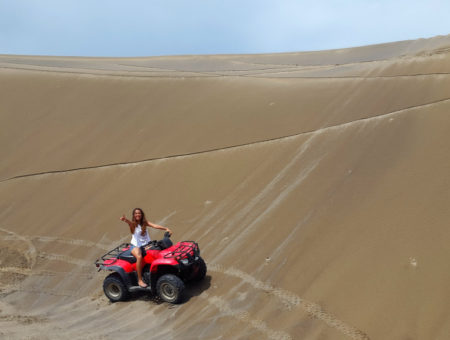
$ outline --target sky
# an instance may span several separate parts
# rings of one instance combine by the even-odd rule
[[[79,56],[104,56],[118,57],[200,54],[234,54],[292,52],[341,48],[404,40],[423,38],[450,34],[450,0],[444,0],[339,0],[296,1],[292,0],[239,0],[36,0],[0,0],[0,54]]]

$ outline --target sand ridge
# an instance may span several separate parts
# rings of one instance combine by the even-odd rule
[[[368,121],[389,117],[399,113],[404,113],[405,111],[449,101],[450,98],[446,98],[432,102],[405,108],[391,112],[373,116],[368,118],[361,118],[354,121],[326,127],[318,129],[318,130],[302,132],[286,136],[276,137],[271,139],[236,145],[228,146],[216,149],[198,151],[190,153],[177,155],[172,155],[164,157],[140,160],[136,161],[91,166],[87,167],[70,169],[56,170],[20,175],[1,180],[0,182],[16,179],[43,175],[63,173],[82,170],[89,170],[107,167],[134,165],[177,157],[181,157],[194,156],[200,154],[212,152],[223,151],[229,149],[245,147],[260,143],[264,143],[276,141],[281,139],[290,138],[302,135],[309,135],[317,133],[325,132],[332,129],[340,128],[344,128],[350,124],[359,123],[364,123]]]

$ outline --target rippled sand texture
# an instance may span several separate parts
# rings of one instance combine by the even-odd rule
[[[450,156],[450,36],[332,51],[281,54],[139,58],[100,58],[0,56],[0,337],[42,339],[324,339],[447,339],[450,332]],[[136,206],[142,207],[152,221],[172,228],[174,241],[189,239],[198,240],[209,269],[205,282],[188,288],[184,304],[172,306],[142,295],[123,303],[110,304],[102,292],[103,272],[98,273],[92,262],[106,251],[131,237],[118,218]],[[161,233],[154,230],[150,236],[160,239]]]

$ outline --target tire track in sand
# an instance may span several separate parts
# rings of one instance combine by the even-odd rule
[[[110,250],[111,246],[104,244],[85,240],[79,239],[75,239],[59,237],[43,236],[21,236],[25,239],[32,241],[36,241],[44,243],[54,243],[52,242],[66,244],[76,246],[83,246],[91,248],[95,247],[102,250]],[[10,236],[3,237],[3,240],[13,240],[18,238],[10,235]]]
[[[69,264],[73,264],[82,267],[91,267],[93,266],[93,262],[86,261],[81,259],[74,258],[66,255],[57,254],[53,254],[44,252],[39,252],[38,257],[44,259],[58,261],[64,262]]]
[[[83,240],[56,237],[36,236],[23,236],[9,230],[0,227],[0,231],[10,235],[2,238],[5,240],[18,240],[23,241],[28,245],[28,250],[24,252],[24,254],[30,264],[31,270],[35,265],[38,258],[60,261],[84,267],[93,265],[90,262],[64,255],[58,254],[51,254],[43,252],[38,252],[32,241],[33,240],[37,240],[43,242],[56,242],[78,246],[96,247],[104,250],[108,250],[111,248],[104,244]],[[19,268],[17,268],[18,272]]]
[[[87,240],[75,239],[59,237],[45,236],[31,236],[29,237],[31,240],[35,240],[41,242],[50,243],[55,242],[60,243],[77,246],[83,246],[92,248],[93,247],[98,248],[102,250],[110,250],[111,246],[105,244],[89,241]]]
[[[38,322],[40,323],[49,321],[48,320],[48,319],[43,317],[30,315],[0,315],[0,321],[15,322],[25,325],[29,325],[29,324]]]
[[[30,276],[28,275],[39,276],[54,276],[61,275],[81,277],[88,279],[92,278],[93,276],[92,274],[88,273],[75,272],[61,271],[40,270],[36,270],[28,268],[12,267],[0,267],[0,273],[12,273]]]
[[[14,232],[0,227],[0,231],[1,231],[11,236],[15,239],[17,239],[23,241],[27,244],[28,248],[28,249],[24,254],[28,261],[30,265],[30,268],[33,268],[36,263],[37,259],[37,251],[31,240]]]
[[[251,319],[248,312],[234,311],[229,305],[226,300],[218,296],[209,296],[208,293],[204,292],[199,297],[203,298],[210,304],[217,308],[221,312],[228,316],[235,318],[237,320],[248,324],[255,329],[262,333],[268,338],[274,340],[291,340],[292,338],[289,334],[283,331],[276,331],[269,328],[265,322],[261,320]]]
[[[270,293],[278,298],[290,309],[294,307],[298,307],[304,310],[309,315],[326,323],[330,327],[335,329],[355,340],[368,340],[370,339],[368,335],[362,331],[346,323],[330,313],[324,310],[321,306],[316,303],[308,301],[289,291],[279,288],[277,288],[269,284],[265,283],[242,271],[232,267],[226,268],[218,264],[208,264],[208,270],[214,272],[220,273],[237,278],[257,289]]]
[[[31,269],[27,268],[13,267],[0,267],[0,273],[11,273],[23,275],[29,275],[32,273]]]
[[[61,297],[77,297],[80,295],[72,291],[66,290],[59,290],[51,289],[40,287],[27,286],[19,285],[8,285],[10,286],[0,287],[0,295],[6,295],[17,292],[21,292],[33,294],[38,295],[42,295],[42,294]]]

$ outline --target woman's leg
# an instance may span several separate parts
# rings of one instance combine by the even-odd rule
[[[136,268],[138,279],[138,285],[143,288],[147,287],[147,285],[142,279],[142,256],[141,252],[140,247],[134,247],[131,252],[136,258]]]

